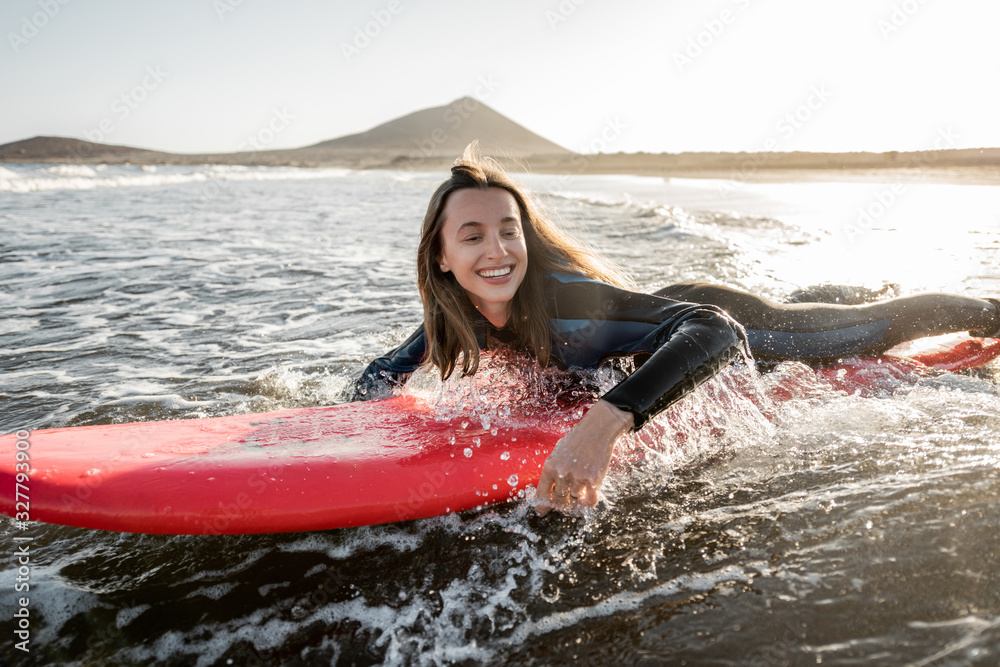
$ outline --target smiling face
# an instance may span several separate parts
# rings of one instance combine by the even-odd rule
[[[474,189],[463,189],[452,192],[443,211],[444,219],[440,234],[441,252],[438,262],[442,271],[452,273],[457,281],[466,291],[471,302],[494,325],[500,327],[505,324],[509,313],[509,305],[526,274],[528,261],[519,208],[513,196],[504,189],[491,187],[484,190]]]

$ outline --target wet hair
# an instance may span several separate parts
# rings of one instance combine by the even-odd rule
[[[548,315],[545,305],[543,282],[547,274],[554,271],[577,274],[623,287],[631,286],[631,281],[624,273],[596,252],[568,235],[546,217],[527,192],[519,186],[495,160],[479,155],[474,141],[455,162],[450,177],[440,185],[431,197],[424,219],[417,259],[417,281],[424,308],[424,322],[428,353],[425,361],[436,366],[445,380],[456,368],[461,356],[461,375],[474,375],[479,367],[480,354],[474,327],[475,310],[465,290],[451,273],[444,273],[439,266],[442,253],[441,231],[445,222],[445,211],[450,195],[458,190],[498,188],[505,190],[514,198],[519,210],[527,251],[527,269],[524,279],[511,302],[507,325],[514,330],[519,347],[535,356],[543,368],[549,363],[552,341]]]

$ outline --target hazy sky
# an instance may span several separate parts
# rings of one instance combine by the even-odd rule
[[[45,133],[178,152],[210,152],[262,147],[291,148],[363,130],[406,113],[471,95],[532,130],[568,148],[581,151],[786,150],[909,150],[926,148],[1000,146],[1000,2],[996,0],[616,0],[516,0],[504,2],[433,0],[320,1],[308,0],[3,0],[0,9],[3,43],[0,47],[0,144]]]

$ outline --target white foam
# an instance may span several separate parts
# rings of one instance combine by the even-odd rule
[[[290,552],[316,552],[325,553],[331,558],[337,560],[346,559],[365,552],[372,551],[378,548],[388,546],[400,552],[416,550],[423,542],[424,538],[422,534],[402,532],[397,526],[390,527],[380,526],[368,526],[356,528],[346,534],[314,533],[304,536],[294,542],[280,545],[279,550]]]
[[[305,180],[341,178],[353,172],[348,169],[330,168],[248,167],[211,165],[196,167],[178,168],[172,173],[160,169],[150,172],[144,169],[129,169],[123,172],[121,168],[115,173],[108,169],[97,171],[86,165],[62,165],[43,171],[48,176],[34,177],[0,175],[0,192],[26,193],[59,190],[88,190],[102,188],[138,187],[193,184],[208,184],[215,188],[222,187],[225,182],[254,181]]]
[[[203,408],[212,405],[216,401],[194,401],[188,400],[176,394],[168,394],[164,395],[132,395],[122,398],[114,400],[108,402],[107,405],[159,404],[164,408],[174,410],[185,408],[189,409],[196,408]]]
[[[58,176],[77,177],[97,177],[98,173],[91,166],[83,165],[66,164],[50,167],[44,170],[45,173],[53,174]]]

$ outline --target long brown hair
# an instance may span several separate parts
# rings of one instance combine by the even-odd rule
[[[478,369],[480,354],[473,324],[474,308],[465,291],[451,273],[443,273],[439,267],[442,252],[441,231],[445,221],[444,213],[449,196],[457,190],[500,188],[511,194],[518,206],[527,249],[527,272],[510,305],[509,323],[514,327],[520,347],[533,353],[542,367],[547,365],[550,357],[551,335],[544,297],[543,282],[547,273],[554,271],[575,273],[623,287],[631,286],[631,281],[624,273],[596,252],[568,235],[544,216],[529,194],[513,181],[495,160],[477,155],[477,143],[472,142],[452,167],[450,178],[441,184],[431,197],[424,220],[417,260],[417,281],[424,308],[424,322],[428,353],[427,361],[437,366],[443,379],[449,377],[462,356],[462,376],[474,375]]]

